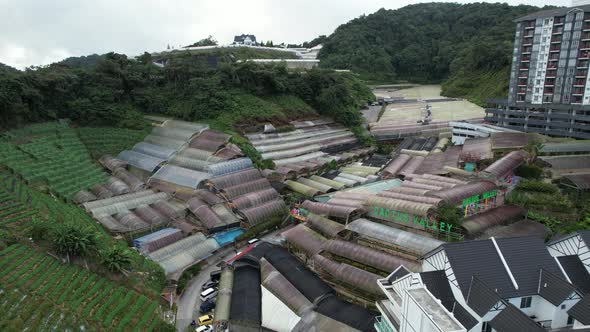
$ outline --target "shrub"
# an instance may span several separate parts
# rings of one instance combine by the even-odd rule
[[[515,169],[515,175],[528,179],[540,179],[543,173],[543,169],[535,165],[522,165]]]
[[[520,181],[515,189],[523,191],[536,192],[554,194],[559,191],[557,187],[553,184],[547,183],[540,181],[526,180]]]
[[[184,270],[179,279],[178,282],[176,290],[177,294],[178,294],[182,293],[187,284],[194,276],[198,275],[201,269],[201,266],[197,264],[190,267],[185,270]]]
[[[248,239],[253,238],[267,230],[279,226],[283,220],[282,215],[278,215],[265,222],[259,224],[252,227],[248,230],[240,235],[236,238],[236,242]]]

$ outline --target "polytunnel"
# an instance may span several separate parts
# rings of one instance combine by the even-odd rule
[[[124,168],[127,166],[127,162],[123,160],[118,159],[112,156],[107,154],[108,155],[104,155],[99,159],[99,163],[112,172],[119,168]]]
[[[407,213],[416,216],[427,216],[433,210],[435,206],[431,204],[415,202],[416,201],[408,201],[404,200],[385,197],[371,196],[373,197],[369,197],[365,203],[367,209],[371,210],[375,207],[386,209],[390,211],[394,211]]]
[[[180,270],[200,261],[211,255],[215,250],[219,249],[219,246],[213,238],[206,239],[202,233],[197,233],[160,249],[149,254],[149,257],[163,267],[167,275],[168,274]]]
[[[412,157],[403,153],[396,158],[389,163],[383,170],[382,173],[385,178],[395,176],[400,172],[405,165]]]
[[[137,168],[151,173],[160,165],[165,162],[165,159],[155,157],[134,151],[126,150],[121,152],[118,156],[119,159],[124,160],[130,165]]]
[[[165,228],[163,229],[149,234],[133,240],[133,246],[137,248],[142,252],[147,253],[157,250],[180,240],[184,237],[180,229],[172,228]]]
[[[417,261],[397,256],[375,249],[356,244],[357,243],[352,242],[334,239],[326,241],[323,246],[323,250],[333,255],[342,257],[374,268],[387,273],[391,273],[401,265],[403,265],[412,271],[420,271],[421,266]]]
[[[285,181],[285,185],[291,190],[295,192],[310,198],[322,193],[317,189],[301,183],[290,180],[286,180],[288,181]]]
[[[241,184],[255,180],[260,179],[261,175],[259,170],[255,168],[248,168],[232,173],[216,177],[210,178],[209,181],[216,189],[221,189]]]
[[[244,169],[253,167],[252,161],[248,158],[241,158],[237,159],[221,162],[214,164],[209,165],[209,173],[213,176],[219,176],[239,171]]]
[[[135,144],[132,150],[136,152],[141,153],[165,160],[169,159],[175,154],[176,150],[162,146],[154,144],[143,142]]]
[[[265,287],[283,302],[292,310],[300,316],[302,316],[313,310],[313,304],[274,267],[264,257],[260,261],[262,285]]]
[[[429,204],[437,206],[442,202],[442,199],[438,198],[423,196],[403,194],[398,192],[384,191],[377,194],[377,196],[396,199],[400,200],[411,201],[421,203]]]
[[[445,242],[428,237],[423,236],[396,228],[391,227],[362,218],[353,221],[346,225],[346,229],[355,233],[364,238],[377,241],[386,246],[392,246],[400,250],[405,251],[418,256],[421,256],[435,249]]]
[[[139,190],[141,190],[145,188],[145,183],[142,181],[137,177],[126,170],[121,168],[114,170],[113,174],[124,182],[129,186],[131,191],[135,192]]]
[[[286,241],[299,250],[305,253],[308,257],[312,257],[321,251],[322,245],[326,242],[326,238],[322,236],[303,224],[300,224],[286,231],[281,234],[286,240]]]
[[[244,209],[258,206],[263,204],[269,201],[279,199],[279,195],[277,191],[273,188],[269,188],[262,190],[248,193],[237,197],[232,200],[232,204],[234,208],[240,209]]]
[[[241,215],[245,218],[249,225],[249,226],[253,226],[268,220],[270,218],[283,215],[287,212],[287,208],[282,198],[277,200],[269,201],[259,206],[241,210],[239,211]]]
[[[218,295],[216,301],[214,320],[214,325],[221,324],[228,321],[230,317],[230,313],[232,293],[233,285],[234,275],[232,267],[225,265],[222,269],[219,282],[218,291]]]
[[[310,212],[315,214],[322,215],[344,219],[348,220],[355,216],[360,214],[361,210],[357,208],[335,205],[328,204],[324,203],[318,203],[307,200],[303,202],[302,207]]]
[[[311,213],[306,217],[307,224],[325,236],[332,238],[337,237],[339,232],[340,232],[344,229],[344,225],[321,216]]]
[[[209,178],[210,176],[208,173],[196,171],[172,165],[165,165],[156,172],[151,178],[158,180],[175,184],[183,187],[196,189],[201,182]]]
[[[383,294],[377,283],[377,280],[382,278],[381,276],[355,267],[344,263],[339,263],[331,260],[320,255],[316,255],[313,257],[315,265],[325,271],[335,279],[349,285],[354,288],[370,293],[374,296],[382,296]]]
[[[128,185],[124,182],[116,177],[110,177],[108,180],[108,189],[116,196],[129,193],[130,189]]]
[[[524,219],[526,212],[525,208],[511,205],[505,205],[498,207],[470,217],[463,220],[461,227],[470,235],[475,235],[495,226],[508,224],[508,223]]]
[[[266,189],[271,188],[270,182],[265,178],[259,178],[259,179],[247,182],[242,183],[234,186],[224,188],[221,191],[226,198],[230,200],[234,198],[251,192],[258,191]]]

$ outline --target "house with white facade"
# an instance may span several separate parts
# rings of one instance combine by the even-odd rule
[[[504,332],[567,331],[588,331],[590,315],[590,297],[582,287],[572,281],[556,256],[552,255],[542,239],[534,237],[515,237],[508,238],[446,243],[425,255],[422,260],[422,273],[411,273],[401,266],[386,278],[378,280],[378,284],[386,296],[386,300],[377,301],[376,305],[382,315],[376,320],[375,327],[379,332],[436,331]]]

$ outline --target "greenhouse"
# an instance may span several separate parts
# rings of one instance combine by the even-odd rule
[[[337,237],[338,233],[344,229],[344,225],[321,216],[311,213],[306,217],[306,221],[309,226],[322,234],[327,237],[332,238]]]
[[[174,184],[183,187],[195,189],[198,187],[201,182],[209,178],[210,176],[208,173],[196,171],[173,165],[166,165],[159,169],[151,178],[157,180]]]
[[[162,266],[166,273],[169,274],[185,268],[204,259],[212,254],[216,250],[220,248],[218,244],[213,238],[207,239],[202,233],[198,233],[164,247],[153,252],[149,253],[149,257],[157,263]]]
[[[322,236],[303,224],[300,224],[286,231],[281,234],[286,240],[290,245],[298,249],[298,251],[304,252],[308,257],[312,257],[321,251],[324,243],[326,242],[326,238]]]
[[[118,159],[126,161],[129,165],[141,170],[151,173],[155,171],[158,166],[165,162],[165,159],[155,157],[141,153],[135,151],[125,150],[118,155]]]
[[[162,146],[148,143],[144,142],[140,142],[135,145],[132,150],[136,152],[141,153],[152,156],[156,158],[167,160],[171,158],[176,152],[176,150]]]
[[[152,252],[182,239],[183,237],[181,230],[174,228],[166,228],[158,231],[133,240],[133,246],[137,248],[142,252],[147,253]]]
[[[362,218],[353,221],[346,225],[346,229],[357,234],[362,238],[371,241],[375,241],[386,247],[392,247],[400,251],[404,251],[417,256],[422,256],[445,242],[428,237],[423,236],[391,227]]]
[[[377,283],[377,280],[383,278],[376,274],[366,271],[345,263],[339,263],[319,255],[313,257],[315,265],[335,279],[346,284],[353,289],[360,290],[361,294],[367,292],[374,296],[381,296],[382,292]]]
[[[313,309],[312,303],[294,286],[271,264],[263,257],[260,261],[262,285],[268,289],[292,310],[300,316],[302,316]]]
[[[267,202],[259,206],[254,207],[246,209],[239,210],[240,215],[244,218],[246,222],[249,227],[256,225],[277,216],[281,217],[285,215],[287,211],[287,207],[282,199],[278,199]]]
[[[230,266],[223,266],[219,282],[218,291],[218,295],[216,301],[214,320],[214,324],[222,324],[228,321],[230,317],[230,311],[232,294],[233,284],[234,277],[233,270]]]
[[[247,182],[259,179],[262,177],[259,170],[255,168],[248,168],[236,172],[225,175],[214,177],[209,179],[209,182],[212,187],[218,190],[237,185]]]

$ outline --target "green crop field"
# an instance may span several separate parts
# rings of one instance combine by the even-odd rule
[[[150,331],[161,322],[158,316],[159,305],[156,301],[134,291],[117,285],[109,280],[78,266],[63,264],[54,258],[22,244],[15,244],[0,252],[0,309],[3,313],[0,317],[0,331],[20,331],[24,330],[37,331],[47,330],[60,331],[89,331],[102,330],[125,331],[133,329],[141,331]]]
[[[80,139],[76,131],[66,126],[55,123],[38,124],[5,133],[3,138],[0,142],[0,165],[10,170],[24,179],[27,183],[46,185],[51,192],[64,199],[69,199],[77,192],[82,189],[87,189],[96,184],[106,182],[107,175],[92,159],[86,147]]]
[[[141,141],[148,135],[151,130],[149,127],[143,130],[137,130],[109,127],[83,127],[78,129],[79,136],[94,159],[98,159],[103,155],[108,154],[116,156],[120,152],[127,149],[131,149],[136,143]]]

